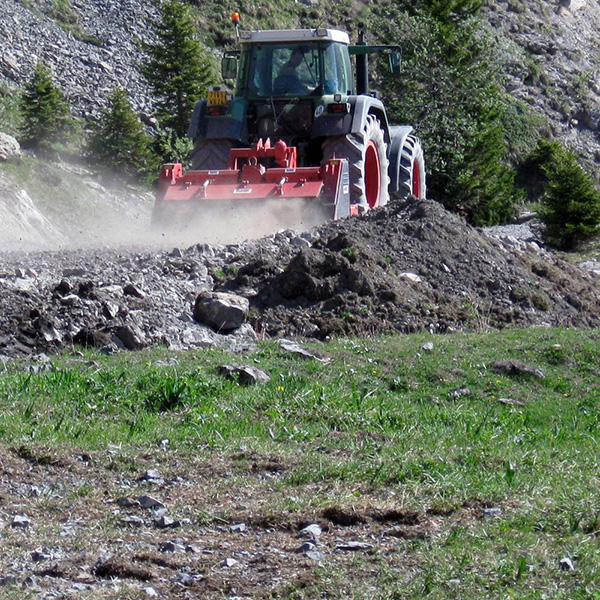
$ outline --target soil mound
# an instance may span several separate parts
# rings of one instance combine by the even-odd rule
[[[145,249],[85,250],[0,254],[0,354],[9,356],[47,352],[77,344],[89,346],[137,349],[159,344],[175,349],[216,346],[242,351],[253,345],[257,334],[271,336],[299,336],[325,339],[333,335],[369,335],[386,332],[444,332],[530,326],[600,327],[600,289],[597,275],[588,273],[532,242],[516,247],[473,228],[435,202],[413,200],[393,203],[358,218],[328,223],[301,234],[287,230],[270,237],[227,246],[201,244],[159,252]],[[194,320],[193,307],[199,292],[226,291],[246,297],[250,303],[250,323],[231,333],[220,334]]]
[[[313,231],[314,242],[307,248],[282,247],[280,253],[267,253],[260,246],[254,255],[241,260],[235,277],[220,286],[231,291],[252,296],[251,303],[256,312],[255,327],[270,335],[302,335],[323,338],[336,334],[364,335],[394,331],[404,332],[427,331],[435,332],[531,325],[595,327],[600,324],[600,299],[597,281],[579,268],[531,243],[522,253],[470,226],[435,202],[412,200],[405,202],[394,202],[363,217],[327,224]]]

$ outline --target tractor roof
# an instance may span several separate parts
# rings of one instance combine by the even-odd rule
[[[274,30],[246,31],[240,32],[240,39],[241,43],[276,42],[306,42],[315,40],[332,41],[348,44],[350,43],[348,34],[342,31],[331,29],[319,28],[317,29]]]

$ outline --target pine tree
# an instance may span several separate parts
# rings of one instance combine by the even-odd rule
[[[42,63],[38,63],[20,99],[20,108],[21,121],[19,141],[23,146],[44,152],[53,149],[56,144],[66,141],[74,129],[74,121],[71,116],[69,106],[58,87],[53,82],[51,73]]]
[[[142,124],[133,110],[127,93],[122,88],[117,88],[113,91],[106,108],[103,112],[98,123],[94,125],[89,147],[91,154],[100,165],[131,174],[140,174],[149,170],[150,154],[149,148],[150,142],[149,136],[145,134]]]
[[[575,248],[579,243],[600,234],[600,193],[595,187],[592,177],[578,165],[576,154],[566,149],[558,142],[542,142],[531,160],[530,167],[540,168],[544,179],[543,184],[544,192],[539,214],[544,226],[544,236],[549,243],[561,249],[568,250]]]
[[[428,194],[448,208],[463,215],[473,223],[480,225],[504,221],[512,216],[515,204],[521,197],[514,184],[515,173],[508,163],[503,117],[507,107],[492,42],[485,33],[478,15],[482,3],[477,0],[417,0],[388,6],[386,11],[379,11],[372,27],[380,32],[380,41],[400,44],[403,49],[403,71],[400,78],[386,78],[382,85],[385,91],[386,103],[393,122],[413,124],[425,147],[428,176]]]
[[[146,78],[157,100],[157,116],[163,127],[170,127],[180,136],[185,136],[195,103],[206,95],[207,87],[214,82],[212,59],[196,37],[196,28],[189,7],[178,0],[168,0],[161,6],[161,21],[154,24],[153,28],[157,38],[157,43],[147,45],[145,49],[149,56],[149,60],[142,68],[142,73]]]

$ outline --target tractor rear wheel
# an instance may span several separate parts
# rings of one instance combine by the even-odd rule
[[[326,139],[322,146],[323,163],[335,157],[340,158],[347,158],[349,163],[350,189],[350,203],[358,204],[363,212],[387,204],[389,197],[389,191],[388,161],[384,136],[379,120],[373,115],[368,115],[361,133],[334,136]]]
[[[421,143],[414,135],[408,135],[402,147],[398,177],[398,192],[394,193],[394,197],[402,199],[412,194],[419,199],[426,199],[426,176],[424,155]]]
[[[194,148],[191,154],[192,164],[192,170],[222,170],[227,168],[229,160],[229,153],[232,146],[232,141],[228,139],[219,139],[197,138],[194,142]]]

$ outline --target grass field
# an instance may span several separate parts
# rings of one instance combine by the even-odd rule
[[[161,351],[104,356],[76,351],[52,359],[48,370],[19,363],[6,363],[0,378],[0,471],[0,518],[3,550],[0,572],[11,573],[34,548],[65,544],[51,524],[22,531],[9,526],[13,514],[24,511],[34,523],[67,514],[85,514],[99,524],[80,539],[78,552],[92,553],[124,534],[106,506],[106,498],[116,499],[123,480],[133,481],[145,467],[178,474],[169,484],[170,510],[190,520],[178,533],[219,555],[224,538],[230,544],[228,525],[245,522],[250,533],[238,550],[252,554],[260,533],[274,531],[290,558],[278,567],[282,577],[265,581],[249,567],[240,597],[396,599],[441,598],[600,599],[600,475],[598,464],[600,433],[600,332],[547,329],[438,336],[399,336],[308,345],[329,360],[301,359],[269,341],[251,356],[233,356],[211,351],[177,354]],[[27,467],[54,487],[65,472],[57,498],[19,499],[7,482],[12,479],[28,480]],[[297,529],[313,521],[323,526],[323,557],[315,562],[293,552]],[[244,386],[220,376],[217,368],[224,363],[248,364],[264,370],[272,377],[267,385]],[[88,598],[139,598],[139,589],[125,586],[109,590],[90,587]],[[340,552],[335,544],[347,539],[367,541],[374,547],[362,552]],[[189,597],[234,598],[228,582]],[[0,585],[0,598],[22,597],[22,589]],[[180,597],[160,585],[160,578],[150,578],[165,597]],[[84,455],[85,471],[75,464]],[[153,492],[167,494],[159,484]]]

